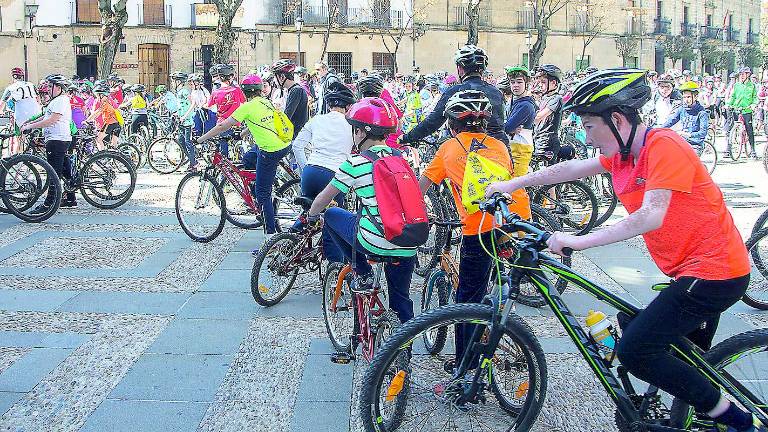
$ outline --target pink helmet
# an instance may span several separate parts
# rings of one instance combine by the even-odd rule
[[[456,74],[452,74],[448,75],[444,78],[443,83],[446,85],[452,85],[457,83],[458,82],[458,78]]]
[[[387,102],[380,98],[367,97],[362,99],[350,107],[346,115],[346,119],[352,126],[360,128],[364,130],[368,133],[372,133],[378,135],[386,135],[395,131],[397,127],[398,121],[397,113]]]
[[[19,67],[16,67],[12,69],[11,72],[12,77],[24,77],[25,75],[24,71],[23,69]]]
[[[260,90],[263,86],[263,82],[260,76],[256,74],[246,74],[243,78],[240,84],[242,89],[247,91]]]

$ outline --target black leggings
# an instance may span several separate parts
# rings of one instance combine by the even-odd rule
[[[46,141],[46,157],[47,161],[52,167],[61,180],[71,177],[71,162],[68,156],[68,151],[71,145],[71,141],[48,140],[50,141]],[[52,205],[55,200],[55,195],[56,189],[49,187],[47,196],[44,203],[49,206]]]
[[[745,128],[747,133],[751,151],[751,153],[755,154],[755,136],[754,132],[752,118],[754,113],[743,113],[742,115],[744,120]],[[734,120],[739,119],[736,116]],[[738,116],[738,113],[733,115]]]
[[[681,277],[664,290],[637,316],[627,326],[617,346],[617,354],[620,361],[634,376],[686,401],[700,412],[710,412],[720,399],[720,391],[694,367],[671,354],[670,345],[686,337],[704,350],[709,350],[716,331],[721,313],[741,299],[749,283],[749,274],[742,277],[720,281],[710,281],[686,277]]]
[[[138,132],[141,125],[145,125],[145,126],[149,127],[148,118],[147,114],[133,114],[130,128],[130,132],[133,134]]]

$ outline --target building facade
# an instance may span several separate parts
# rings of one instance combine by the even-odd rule
[[[313,63],[321,58],[326,32],[330,31],[324,59],[340,72],[346,74],[364,68],[410,71],[412,65],[419,65],[422,71],[452,70],[452,53],[466,41],[466,2],[461,0],[304,0],[300,8],[295,6],[296,0],[244,0],[234,20],[238,36],[234,43],[230,60],[240,74],[281,57],[296,58],[299,44],[302,64]],[[660,39],[673,35],[687,35],[700,43],[708,38],[718,40],[729,46],[756,42],[759,33],[761,0],[569,0],[549,21],[549,37],[542,61],[554,63],[566,69],[628,65],[660,70],[670,67],[671,63],[658,48]],[[31,79],[38,79],[49,73],[77,74],[82,77],[95,76],[101,30],[97,0],[8,0],[0,4],[0,52],[9,68],[26,63]],[[115,61],[115,71],[130,81],[152,85],[166,82],[170,71],[203,71],[210,62],[218,16],[214,5],[202,0],[128,0],[128,20]],[[506,64],[527,64],[529,47],[536,39],[533,8],[538,0],[483,0],[480,7],[479,45],[489,52],[491,70],[498,71]],[[616,37],[629,34],[636,42],[636,48],[623,57],[618,53]],[[697,71],[703,68],[695,60],[682,66]],[[600,33],[584,48],[594,29]],[[330,27],[328,1],[334,5]],[[9,79],[5,74],[0,74],[0,85]],[[296,25],[297,17],[302,24],[300,32]]]

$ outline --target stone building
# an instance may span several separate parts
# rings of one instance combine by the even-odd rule
[[[328,20],[328,1],[338,6],[339,13],[333,13],[325,59],[341,73],[363,69],[395,69],[408,72],[415,63],[424,71],[452,69],[451,56],[455,49],[466,41],[466,1],[460,0],[304,0],[298,14],[292,5],[298,0],[244,0],[234,22],[239,31],[229,60],[241,73],[280,57],[295,57],[300,43],[302,63],[311,64],[320,58]],[[707,39],[721,40],[729,46],[756,42],[761,9],[759,0],[569,0],[549,21],[550,33],[542,61],[558,64],[564,69],[576,69],[588,66],[607,67],[625,64],[660,70],[672,65],[658,49],[658,41],[667,35],[690,35],[699,43]],[[0,54],[9,68],[26,64],[33,80],[53,72],[95,76],[100,31],[98,0],[7,0],[0,3]],[[129,18],[115,62],[115,70],[129,81],[152,85],[166,82],[170,70],[202,71],[210,61],[217,17],[215,6],[203,0],[128,0]],[[480,7],[479,45],[489,50],[491,71],[499,71],[505,64],[527,64],[529,47],[536,37],[533,19],[533,6],[538,0],[483,0]],[[637,47],[624,58],[618,55],[616,37],[627,34],[635,36]],[[595,27],[602,31],[585,49],[584,42]],[[702,70],[698,61],[682,66],[697,71]],[[0,72],[0,85],[10,78]],[[394,48],[398,35],[402,41]],[[298,32],[297,20],[303,24]]]

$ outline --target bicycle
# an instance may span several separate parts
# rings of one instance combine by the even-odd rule
[[[79,191],[85,200],[93,206],[102,209],[112,209],[120,207],[130,199],[135,188],[136,182],[136,171],[131,161],[123,154],[117,151],[107,150],[90,153],[83,143],[78,143],[73,146],[69,155],[71,171],[69,177],[64,179],[64,192],[72,192]]]
[[[311,226],[298,233],[291,232],[277,233],[266,242],[262,246],[256,253],[251,275],[251,292],[254,299],[259,305],[267,307],[273,306],[280,302],[289,292],[299,275],[318,272],[319,280],[323,280],[322,264],[323,258],[320,236],[321,226]],[[306,211],[311,207],[312,199],[305,197],[297,197],[294,202]]]
[[[768,310],[768,228],[758,228],[750,237],[746,242],[746,247],[749,253],[751,268],[750,282],[747,291],[742,299],[745,303],[754,308],[761,310]]]
[[[741,157],[742,153],[748,152],[748,147],[749,141],[744,118],[740,112],[737,119],[734,123],[728,135],[728,156],[735,162]],[[735,111],[732,115],[736,115]]]
[[[694,412],[685,402],[675,398],[669,408],[664,395],[654,385],[641,393],[637,393],[625,367],[618,365],[614,375],[611,358],[585,331],[543,272],[552,272],[618,310],[620,323],[627,323],[640,312],[639,308],[543,253],[550,234],[508,212],[506,197],[497,194],[482,204],[482,210],[494,216],[504,232],[522,232],[526,234],[516,240],[515,253],[508,258],[513,270],[507,275],[498,274],[493,291],[479,304],[458,304],[441,307],[418,316],[406,323],[381,346],[363,377],[359,406],[360,415],[366,431],[429,430],[472,430],[477,425],[484,430],[529,430],[538,416],[545,399],[547,384],[547,366],[543,350],[532,330],[514,311],[513,304],[519,283],[525,278],[530,279],[551,308],[606,392],[616,405],[616,421],[620,432],[705,430],[713,426],[711,420]],[[705,353],[686,339],[671,347],[681,360],[695,367],[733,400],[751,412],[764,424],[768,424],[765,394],[755,394],[764,376],[754,364],[756,355],[768,352],[768,329],[760,329],[734,335]],[[454,324],[473,325],[471,338],[455,369],[444,370],[438,357],[425,355],[418,344],[422,332]],[[498,256],[503,257],[504,246],[499,245]]]

